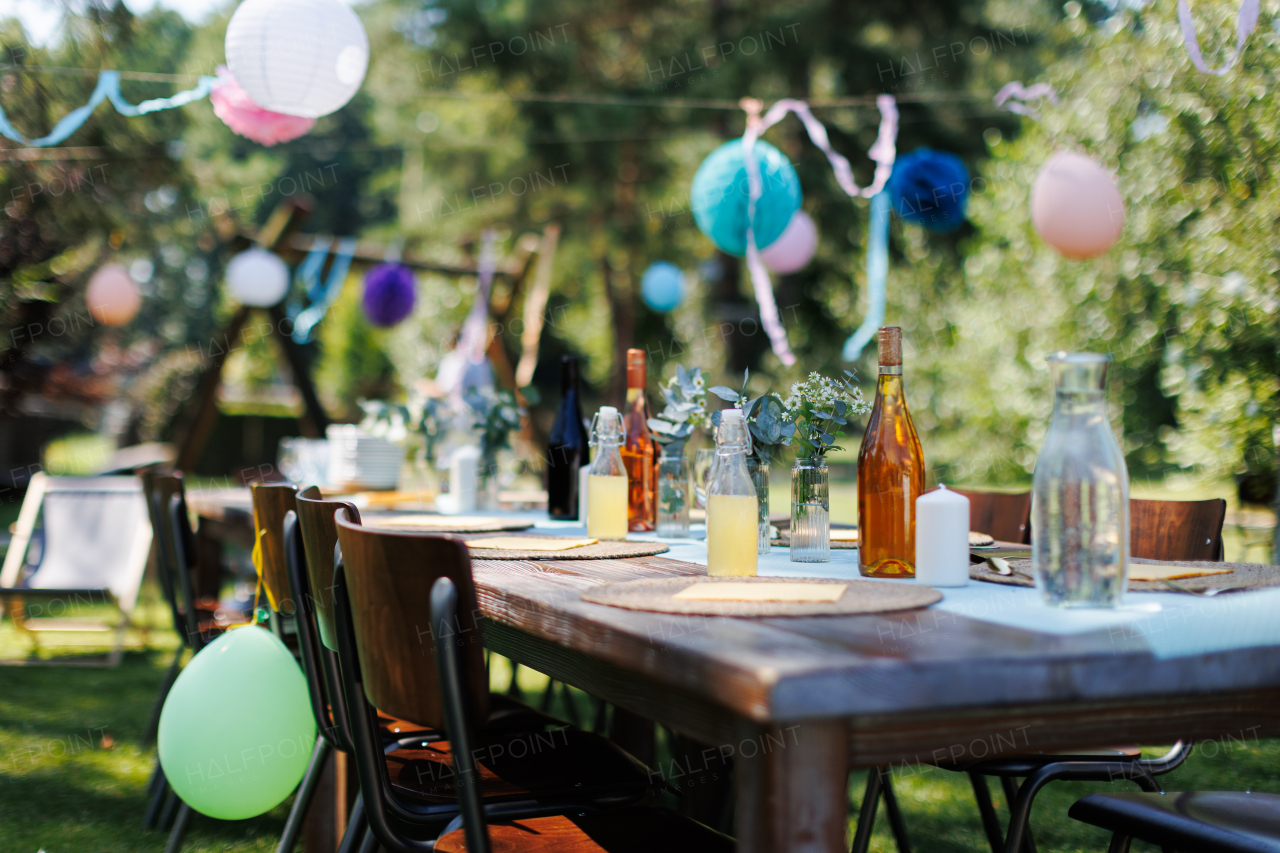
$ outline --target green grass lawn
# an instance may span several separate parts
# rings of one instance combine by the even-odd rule
[[[146,785],[154,760],[154,749],[143,750],[139,742],[155,693],[175,646],[159,620],[150,636],[151,646],[127,653],[120,667],[113,670],[35,666],[0,666],[0,851],[10,853],[119,853],[163,850],[164,835],[142,830]],[[926,768],[913,774],[898,774],[896,785],[915,849],[924,853],[984,850],[984,842],[967,777]],[[1246,732],[1244,737],[1202,744],[1183,768],[1163,778],[1168,790],[1226,789],[1280,792],[1280,741],[1258,741]],[[1038,849],[1047,853],[1106,850],[1106,834],[1065,817],[1068,806],[1085,793],[1104,790],[1136,790],[1127,784],[1053,784],[1038,798],[1033,823]],[[274,851],[288,808],[287,802],[263,817],[235,823],[196,817],[184,849],[192,853]],[[7,620],[0,627],[0,648],[10,657],[26,643]],[[530,695],[540,695],[546,677],[522,667],[518,682]],[[872,850],[895,850],[881,809]],[[573,690],[577,716],[589,726],[592,716],[592,699]],[[511,678],[506,661],[495,659],[492,675],[495,689],[505,689]],[[851,776],[851,817],[861,795],[865,774]],[[569,699],[562,693],[551,711],[567,717]],[[220,699],[238,702],[235,684],[227,684]],[[1003,810],[1003,797],[996,795],[997,805]]]

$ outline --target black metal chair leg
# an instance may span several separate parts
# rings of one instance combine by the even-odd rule
[[[332,748],[324,737],[317,737],[312,756],[297,792],[276,853],[292,853],[302,829],[307,812],[319,782],[322,777]]]
[[[519,664],[512,660],[508,659],[511,669],[511,679],[505,694],[519,701],[523,700],[523,693],[518,682],[518,676]]]
[[[161,831],[168,832],[172,827],[174,818],[182,802],[175,792],[170,788],[166,786],[166,797],[164,805],[157,828]]]
[[[377,853],[379,847],[377,839],[372,830],[368,829],[365,834],[364,840],[359,849],[359,853]]]
[[[184,802],[179,810],[165,848],[164,853],[177,853],[181,848],[193,814],[191,807]]]
[[[910,846],[905,824],[896,799],[896,794],[893,788],[890,768],[886,767],[878,770],[881,777],[882,793],[885,801],[886,813],[890,823],[890,827],[899,853],[910,853]]]
[[[1108,849],[1108,853],[1129,853],[1131,837],[1118,832],[1113,834]]]
[[[854,838],[851,849],[851,853],[867,853],[874,826],[876,812],[881,792],[881,777],[878,769],[874,768],[869,771]]]
[[[970,778],[985,834],[992,853],[1003,853],[1004,845],[1004,838],[992,800],[985,776],[972,772],[966,773]]]
[[[175,656],[158,691],[147,726],[142,737],[141,744],[144,748],[152,744],[157,736],[159,722],[164,703],[181,669],[181,661],[186,648],[184,644],[179,644]]]
[[[1030,800],[1037,796],[1033,789],[1027,801],[1027,812],[1023,817],[1023,845],[1019,849],[1023,853],[1036,853],[1036,839],[1032,839],[1032,804]],[[1011,832],[1016,808],[1018,808],[1020,790],[1014,780],[1009,776],[1000,776],[1000,784],[1005,790],[1005,797],[1009,802],[1009,823]],[[1006,849],[1010,847],[1009,842],[1009,836],[1005,836]]]
[[[149,830],[157,827],[168,786],[163,770],[157,758],[148,787],[148,807],[144,819],[144,828]]]
[[[362,795],[358,793],[348,820],[347,827],[338,849],[337,853],[356,853],[358,847],[363,841],[367,828],[367,821],[363,805]]]

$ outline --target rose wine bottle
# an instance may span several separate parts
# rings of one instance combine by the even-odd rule
[[[656,505],[655,484],[656,446],[648,425],[650,415],[645,391],[647,382],[647,364],[645,351],[640,349],[627,349],[627,387],[624,420],[625,441],[621,449],[622,459],[628,475],[628,529],[633,532],[654,531],[656,522]]]
[[[562,357],[562,397],[548,441],[547,470],[548,511],[551,519],[579,520],[579,505],[586,497],[579,493],[580,467],[589,464],[589,439],[583,418],[580,399],[578,359],[568,355]]]
[[[872,577],[914,577],[915,537],[916,533],[915,500],[924,490],[925,470],[922,449],[909,412],[903,389],[901,331],[897,326],[879,329],[879,374],[876,396],[858,457],[858,493],[859,567],[862,575]]]

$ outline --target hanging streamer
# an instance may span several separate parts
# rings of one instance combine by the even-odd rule
[[[845,361],[853,362],[859,358],[862,350],[876,335],[885,318],[886,306],[886,283],[888,267],[888,234],[891,204],[888,192],[880,192],[872,198],[869,222],[865,264],[867,272],[868,306],[867,313],[862,324],[846,343],[842,354]]]
[[[744,158],[748,175],[747,262],[755,295],[761,311],[761,321],[775,353],[785,366],[793,365],[796,360],[790,349],[778,312],[768,271],[761,258],[755,239],[753,227],[756,205],[763,192],[759,166],[754,154],[754,144],[762,134],[792,111],[804,125],[813,143],[825,154],[833,169],[838,185],[851,197],[877,197],[891,175],[896,154],[898,113],[894,97],[880,94],[876,99],[881,119],[876,141],[869,150],[868,157],[877,163],[871,186],[864,189],[857,188],[849,161],[831,147],[825,127],[814,117],[806,102],[794,99],[784,99],[777,102],[761,118],[757,115],[759,102],[744,98],[743,107],[749,110],[747,128],[743,136]]]
[[[994,104],[997,108],[1039,120],[1039,113],[1028,103],[1032,101],[1048,98],[1055,105],[1059,103],[1059,98],[1052,86],[1047,83],[1038,83],[1026,88],[1020,81],[1012,81],[1001,88],[993,98]]]
[[[489,299],[493,277],[496,267],[496,231],[487,228],[482,234],[478,269],[477,290],[472,306],[462,328],[457,345],[456,350],[473,364],[484,361],[488,343],[487,336],[489,321]]]
[[[1250,35],[1257,25],[1259,16],[1259,0],[1242,0],[1237,19],[1237,39],[1235,51],[1221,68],[1213,69],[1208,68],[1203,57],[1194,22],[1187,0],[1178,0],[1178,15],[1185,46],[1192,63],[1199,71],[1217,76],[1224,76],[1239,58]]]
[[[312,340],[316,329],[340,294],[347,275],[357,244],[356,238],[343,238],[334,253],[327,284],[321,287],[320,274],[333,238],[328,237],[317,237],[308,255],[298,269],[297,276],[301,279],[311,304],[294,318],[293,338],[296,343],[305,344]]]
[[[113,69],[100,72],[97,84],[87,103],[64,116],[47,136],[32,140],[18,132],[10,123],[0,107],[0,135],[25,146],[37,148],[57,145],[69,137],[84,124],[97,107],[105,100],[109,100],[120,114],[127,117],[135,117],[162,110],[179,107],[206,97],[221,81],[216,77],[201,76],[196,87],[169,97],[144,101],[135,106],[128,103],[121,94],[119,73]]]

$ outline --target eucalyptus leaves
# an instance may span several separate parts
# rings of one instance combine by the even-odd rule
[[[683,365],[677,365],[675,376],[661,386],[665,407],[658,417],[649,419],[647,423],[655,439],[671,455],[681,455],[685,445],[696,429],[710,427],[710,422],[706,413],[707,391],[701,368],[685,369]]]
[[[492,470],[496,462],[496,456],[499,450],[510,447],[510,433],[520,428],[524,410],[518,405],[514,394],[507,390],[499,390],[486,386],[479,386],[469,389],[464,395],[464,400],[470,410],[472,431],[476,433],[479,439],[482,460],[486,469]]]
[[[443,439],[453,414],[442,400],[418,394],[413,396],[404,404],[393,404],[379,400],[359,402],[365,416],[361,426],[368,433],[398,443],[404,442],[411,437],[421,437],[425,460],[434,464],[437,445]]]
[[[750,371],[744,371],[744,379],[741,392],[725,386],[716,386],[710,389],[712,394],[742,410],[752,438],[752,455],[765,464],[771,463],[781,448],[789,446],[796,433],[796,426],[786,409],[783,402],[776,394],[766,393],[751,399],[745,392]],[[719,412],[712,417],[718,425]]]

